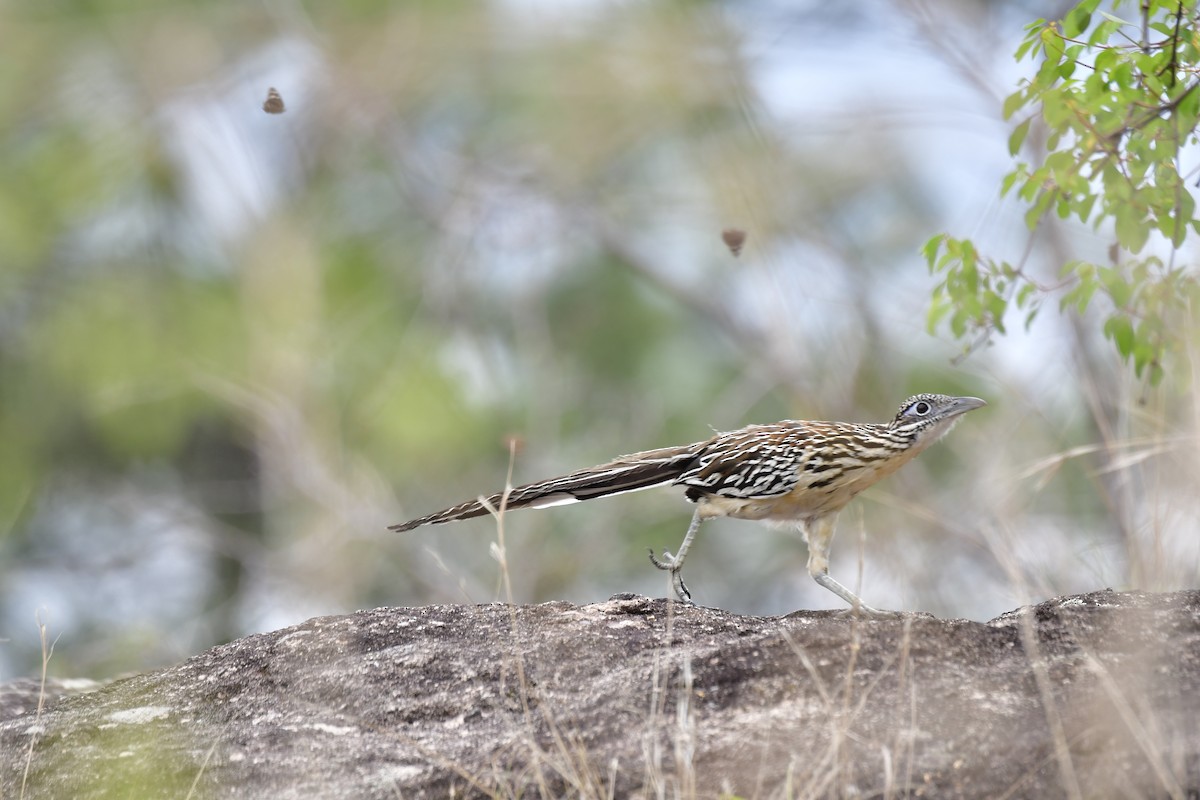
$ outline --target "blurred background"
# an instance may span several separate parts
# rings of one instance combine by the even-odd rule
[[[1092,324],[1051,311],[962,360],[963,345],[925,327],[932,279],[918,248],[936,232],[973,237],[999,257],[1018,258],[1029,241],[1020,201],[999,198],[999,179],[1011,166],[1000,106],[1026,68],[1011,57],[1028,21],[1062,15],[1069,3],[939,0],[660,2],[517,0],[316,4],[111,2],[0,5],[0,45],[10,66],[0,77],[0,680],[39,669],[38,618],[55,642],[52,674],[99,677],[171,663],[229,638],[363,607],[502,600],[490,518],[393,535],[385,527],[504,486],[514,441],[513,483],[540,479],[641,449],[697,441],[717,431],[789,417],[883,422],[915,391],[978,395],[990,403],[915,462],[842,512],[830,572],[873,605],[984,620],[1029,600],[1108,587],[1160,590],[1197,585],[1195,404],[1171,375],[1154,391],[1135,381]],[[662,490],[506,517],[505,540],[514,600],[588,603],[629,591],[665,597],[668,579],[647,562],[646,549],[676,548],[692,512],[679,491]],[[798,535],[724,519],[704,526],[685,573],[697,603],[758,615],[844,605],[809,579]],[[1104,253],[1106,233],[1063,224],[1037,239],[1029,268],[1049,276],[1075,252]],[[740,257],[721,241],[726,227],[747,232]],[[284,113],[264,112],[269,86],[278,88]]]

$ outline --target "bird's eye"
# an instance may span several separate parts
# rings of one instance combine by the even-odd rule
[[[919,401],[910,407],[910,411],[917,416],[923,416],[929,413],[932,408],[931,404],[925,401]]]

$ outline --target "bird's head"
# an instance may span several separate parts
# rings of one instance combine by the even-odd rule
[[[950,430],[964,413],[987,405],[984,400],[974,397],[959,397],[936,394],[918,394],[907,399],[902,403],[894,419],[887,426],[894,432],[912,434],[916,440],[931,442],[939,438]]]

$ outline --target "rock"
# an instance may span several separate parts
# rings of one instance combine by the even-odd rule
[[[551,797],[966,797],[1196,797],[1200,783],[1200,592],[1157,594],[1103,592],[1054,600],[982,623],[909,614],[861,619],[848,612],[807,612],[763,619],[623,594],[603,603],[384,608],[327,618],[221,645],[173,667],[95,686],[56,685],[39,718],[35,683],[0,685],[0,797],[161,797],[286,798]]]

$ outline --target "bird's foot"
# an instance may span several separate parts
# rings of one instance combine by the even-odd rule
[[[649,559],[656,568],[667,571],[674,571],[676,568],[676,558],[668,551],[664,550],[661,559],[655,555],[653,549],[649,549]]]
[[[672,586],[675,596],[680,602],[691,603],[691,595],[683,581],[681,573],[682,559],[678,559],[668,551],[664,550],[661,558],[657,557],[652,549],[648,552],[650,560],[657,569],[671,572]]]

